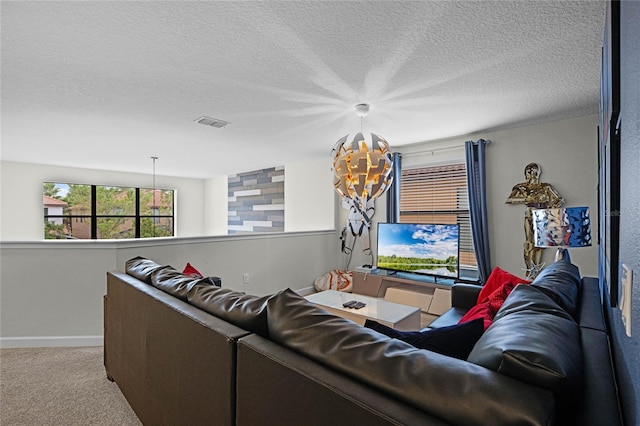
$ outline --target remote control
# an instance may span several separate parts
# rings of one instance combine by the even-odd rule
[[[348,308],[352,308],[357,302],[354,300],[353,300],[343,303],[343,307]]]
[[[367,305],[363,302],[359,302],[355,303],[352,307],[355,309],[360,309]]]

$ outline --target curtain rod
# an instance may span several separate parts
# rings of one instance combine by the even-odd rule
[[[429,149],[425,149],[417,151],[414,151],[406,153],[401,153],[403,157],[404,156],[409,156],[427,153],[431,153],[432,156],[435,152],[453,150],[460,149],[464,149],[466,145],[456,145],[454,146],[444,147]],[[488,145],[491,143],[491,140],[485,140],[485,144]]]

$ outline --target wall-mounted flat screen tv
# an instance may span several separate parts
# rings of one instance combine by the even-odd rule
[[[437,277],[458,278],[459,274],[459,226],[455,224],[419,224],[397,223],[379,223],[377,238],[377,268],[394,271],[398,271],[429,275]]]

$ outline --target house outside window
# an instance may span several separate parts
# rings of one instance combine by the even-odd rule
[[[44,217],[45,221],[44,239],[107,239],[146,238],[174,236],[174,190],[154,189],[45,182],[43,186],[43,201],[45,209]]]
[[[461,278],[473,280],[477,279],[477,266],[471,230],[465,162],[451,164],[402,169],[401,174],[399,223],[451,224],[458,224],[460,228],[460,262]]]

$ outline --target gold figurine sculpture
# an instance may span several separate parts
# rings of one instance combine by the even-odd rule
[[[557,208],[564,206],[564,200],[553,186],[539,181],[541,170],[540,166],[535,163],[530,163],[525,168],[524,173],[526,181],[515,185],[512,190],[506,202],[508,204],[524,204],[528,207],[525,212],[524,223],[525,240],[524,245],[524,260],[528,279],[534,279],[543,267],[541,260],[543,248],[535,247],[534,239],[533,220],[532,209]]]

